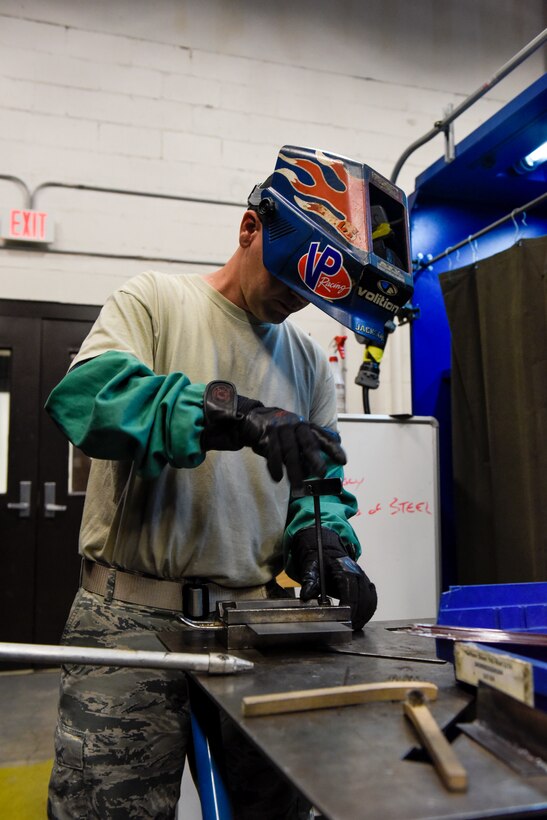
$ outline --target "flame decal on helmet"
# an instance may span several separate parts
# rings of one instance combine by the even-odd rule
[[[348,242],[367,251],[366,242],[363,183],[361,179],[351,175],[345,163],[328,157],[320,151],[314,151],[315,160],[300,157],[296,158],[280,153],[279,158],[289,165],[301,169],[304,173],[299,175],[297,171],[291,168],[277,167],[276,171],[285,177],[296,192],[309,198],[303,199],[295,195],[295,203],[302,209],[315,214],[325,221],[333,228]],[[333,185],[329,182],[329,178],[338,182]],[[311,177],[312,183],[303,181]]]

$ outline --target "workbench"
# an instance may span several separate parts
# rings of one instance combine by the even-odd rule
[[[467,793],[447,792],[432,764],[426,758],[409,721],[404,716],[401,702],[379,702],[281,715],[243,718],[241,708],[243,696],[398,679],[427,680],[439,686],[438,699],[428,706],[442,729],[473,718],[474,690],[456,684],[452,664],[437,661],[433,640],[394,631],[399,624],[392,622],[373,622],[341,648],[345,653],[309,648],[242,650],[234,653],[255,662],[253,673],[225,676],[211,676],[200,673],[189,673],[198,696],[193,703],[215,703],[244,732],[253,743],[328,820],[390,820],[426,820],[456,818],[547,816],[547,776],[524,778],[469,738],[459,732],[452,746],[468,772],[469,786]],[[345,654],[349,651],[370,653],[373,657]],[[179,644],[168,649],[189,650]]]

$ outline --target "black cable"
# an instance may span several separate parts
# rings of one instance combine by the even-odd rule
[[[365,414],[371,414],[371,411],[369,397],[369,388],[363,386],[362,390],[363,396],[363,406]]]

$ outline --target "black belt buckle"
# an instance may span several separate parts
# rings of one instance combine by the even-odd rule
[[[182,605],[183,615],[194,620],[207,620],[209,617],[209,590],[207,584],[199,579],[190,579],[184,584],[182,592]]]

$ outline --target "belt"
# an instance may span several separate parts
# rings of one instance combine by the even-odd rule
[[[82,565],[81,586],[86,590],[109,599],[151,607],[156,609],[183,612],[183,588],[192,582],[188,579],[175,581],[144,576],[116,569],[85,558]],[[242,588],[223,587],[212,582],[205,581],[209,594],[209,610],[214,611],[217,601],[257,599],[264,599],[268,597],[265,585]]]

